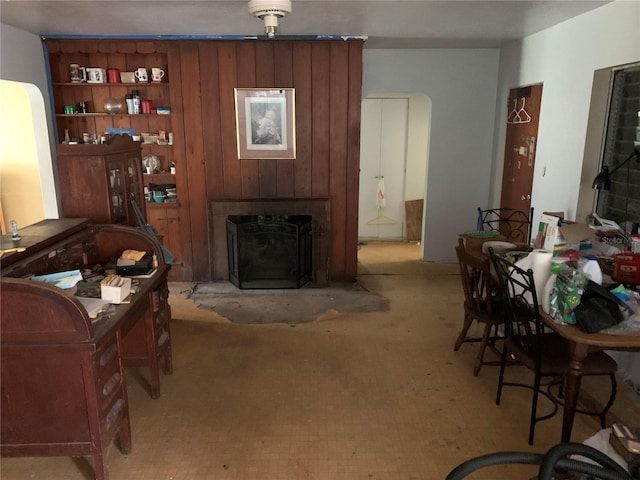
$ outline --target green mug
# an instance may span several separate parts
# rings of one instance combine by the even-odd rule
[[[76,114],[75,113],[75,106],[73,105],[65,105],[64,109],[64,113],[68,115]]]

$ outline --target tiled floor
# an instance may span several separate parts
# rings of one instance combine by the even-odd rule
[[[471,457],[500,450],[545,451],[559,441],[561,416],[539,424],[534,448],[527,445],[529,391],[512,388],[505,390],[501,407],[494,404],[497,375],[496,367],[484,367],[477,378],[471,374],[477,345],[465,344],[457,354],[451,350],[462,319],[461,292],[457,266],[418,263],[419,245],[371,243],[359,250],[359,279],[366,287],[391,299],[391,311],[327,316],[304,325],[234,325],[213,313],[198,309],[177,294],[181,284],[172,284],[174,375],[162,377],[162,395],[155,401],[145,391],[146,373],[129,370],[127,374],[133,442],[133,453],[124,457],[114,445],[108,455],[110,480],[310,480],[443,479],[454,466]],[[56,458],[2,458],[1,480],[45,479],[50,480],[83,480],[92,478],[92,471],[86,459]],[[640,399],[623,383],[612,414],[635,424],[640,424]],[[492,467],[476,474],[471,478],[530,478],[534,471],[528,467]],[[600,430],[597,421],[579,414],[574,427],[574,440],[581,441]],[[585,382],[585,391],[598,398],[602,390],[592,382]],[[509,375],[527,375],[521,367],[509,367]]]

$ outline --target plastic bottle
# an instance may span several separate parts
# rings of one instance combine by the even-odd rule
[[[125,98],[127,107],[127,113],[129,114],[133,114],[135,113],[134,100],[133,94],[126,94]]]
[[[19,240],[22,238],[19,232],[18,228],[17,223],[15,220],[11,220],[10,225],[11,223],[12,235],[12,240]]]
[[[134,90],[132,91],[133,103],[133,113],[136,114],[140,114],[141,112],[141,104],[140,99],[139,90]]]
[[[602,285],[603,276],[596,256],[591,255],[587,257],[581,262],[580,269],[584,272],[586,276],[594,282]]]

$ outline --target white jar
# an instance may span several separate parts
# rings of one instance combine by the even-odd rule
[[[602,272],[596,257],[594,256],[590,256],[585,258],[583,263],[579,268],[584,272],[586,276],[594,282],[601,285],[603,279]]]

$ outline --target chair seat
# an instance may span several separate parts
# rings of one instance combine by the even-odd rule
[[[493,306],[493,310],[489,312],[484,309],[480,309],[469,305],[469,304],[466,300],[464,303],[465,312],[480,322],[492,325],[500,325],[504,323],[504,314],[500,304],[498,303]]]
[[[541,338],[541,352],[540,375],[545,376],[564,376],[570,372],[568,344],[562,337],[554,333],[545,333]],[[582,364],[582,375],[606,375],[617,372],[617,362],[603,351],[589,353]],[[531,345],[535,338],[511,337],[505,340],[509,351],[523,364],[534,371],[535,368],[535,345]]]

